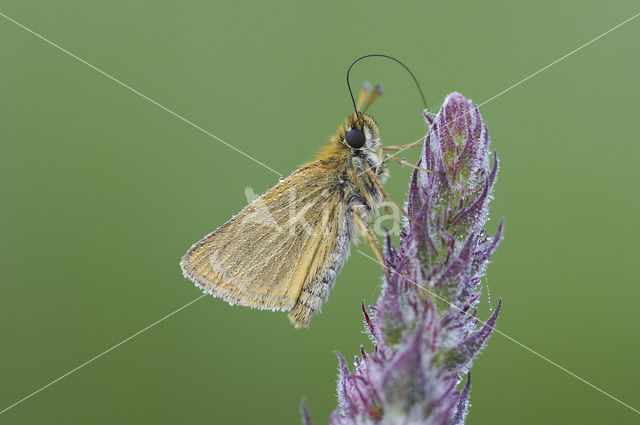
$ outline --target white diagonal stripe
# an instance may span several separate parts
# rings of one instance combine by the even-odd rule
[[[104,351],[52,381],[35,391],[7,407],[0,412],[2,414],[19,404],[23,402],[61,380],[77,371],[87,365],[134,338],[168,318],[189,306],[207,295],[208,294],[203,294],[158,320]]]
[[[77,60],[106,77],[162,109],[214,139],[269,170],[281,177],[282,174],[253,157],[239,149],[222,139],[168,108],[109,74],[72,53],[20,23],[0,12],[0,16],[15,24],[54,47]]]
[[[554,362],[548,358],[529,347],[506,334],[493,326],[490,326],[492,330],[518,345],[542,359],[584,383],[603,394],[638,414],[640,414],[638,410],[598,387],[590,382],[567,369]],[[420,285],[406,276],[388,268],[376,259],[370,256],[359,249],[356,250],[366,257],[382,266],[383,270],[388,270],[408,281],[427,292],[431,295],[435,297],[472,318],[471,312],[464,312],[464,311],[425,287]],[[474,319],[483,325],[487,324],[476,316]]]
[[[510,86],[476,106],[479,108],[483,106],[525,82],[563,60],[612,32],[640,16],[640,12],[627,19],[594,38],[566,54],[514,84]],[[424,135],[422,137],[411,143],[408,145],[413,145],[424,140]],[[413,146],[408,146],[394,153],[396,155]],[[447,124],[450,124],[458,119],[468,115],[466,113]]]

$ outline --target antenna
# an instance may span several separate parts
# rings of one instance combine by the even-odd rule
[[[359,57],[355,60],[349,67],[346,74],[347,84],[348,89],[353,105],[357,117],[358,111],[356,106],[356,102],[351,88],[349,77],[350,72],[353,66],[358,62],[363,59],[370,57],[380,57],[389,59],[394,61],[404,67],[406,71],[410,74],[417,87],[419,92],[425,109],[427,109],[427,103],[423,92],[415,76],[411,70],[403,63],[397,59],[393,57],[383,54],[370,54]]]

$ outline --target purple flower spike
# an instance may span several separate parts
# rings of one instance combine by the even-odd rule
[[[503,226],[501,221],[495,236],[488,236],[484,228],[489,215],[488,207],[498,170],[498,159],[489,149],[489,133],[477,107],[459,93],[449,94],[435,119],[424,113],[430,128],[425,137],[422,152],[417,164],[431,172],[415,171],[409,184],[408,198],[405,207],[408,217],[397,249],[387,236],[383,253],[387,269],[382,291],[376,305],[367,309],[362,305],[366,329],[375,344],[370,354],[361,347],[353,373],[339,353],[338,407],[330,417],[330,425],[409,424],[463,425],[467,416],[471,381],[469,370],[492,332],[500,310],[501,300],[487,321],[480,321],[476,316],[480,292],[479,286],[487,265],[502,236]],[[305,425],[312,424],[303,404],[303,420]]]

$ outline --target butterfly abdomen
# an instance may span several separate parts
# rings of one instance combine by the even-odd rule
[[[315,312],[320,310],[322,305],[327,299],[337,277],[350,253],[350,246],[353,230],[346,213],[343,223],[339,223],[339,229],[333,250],[329,254],[323,265],[318,270],[313,279],[306,281],[302,288],[299,296],[288,316],[291,322],[297,327],[308,326],[312,316]]]

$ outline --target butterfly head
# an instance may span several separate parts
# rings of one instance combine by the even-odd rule
[[[358,115],[354,114],[347,116],[344,127],[339,128],[338,133],[339,141],[344,147],[354,151],[363,150],[377,152],[380,146],[380,136],[378,126],[372,117],[359,112]]]
[[[366,114],[366,111],[376,98],[382,94],[382,85],[377,85],[374,91],[371,92],[369,83],[365,82],[360,92],[357,104],[354,103],[355,112],[348,115],[345,119],[345,125],[338,126],[337,133],[332,139],[332,145],[321,152],[319,159],[334,158],[338,158],[342,161],[349,161],[351,157],[371,158],[371,162],[376,164],[381,161],[380,154],[381,139],[378,126],[372,117]],[[366,105],[364,102],[368,98]]]

